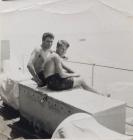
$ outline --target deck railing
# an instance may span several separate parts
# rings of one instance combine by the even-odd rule
[[[105,65],[101,65],[92,63],[81,62],[77,61],[73,61],[67,60],[67,62],[80,64],[83,65],[81,64],[86,65],[92,66],[92,73],[91,71],[92,75],[91,78],[92,76],[91,82],[92,88],[94,84],[94,75],[95,67],[100,67],[112,69],[115,69],[124,71],[133,72],[133,69],[124,68],[109,66]]]
[[[67,60],[67,62],[80,64],[83,65],[87,65],[91,66],[91,84],[92,88],[94,85],[94,81],[95,69],[96,67],[100,67],[112,69],[121,70],[122,71],[133,72],[133,69],[124,68],[109,66],[96,64],[83,62],[75,61],[73,61]],[[133,106],[127,104],[126,107],[126,108],[131,110],[132,112],[133,110]],[[133,123],[127,122],[126,121],[126,125],[131,126],[129,127],[133,127]],[[132,136],[133,136],[133,134],[126,134]]]

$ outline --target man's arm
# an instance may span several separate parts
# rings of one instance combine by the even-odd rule
[[[55,55],[53,59],[54,59],[56,70],[62,78],[73,77],[78,77],[80,76],[74,73],[65,73],[63,70],[62,63],[60,57],[57,55]]]
[[[37,83],[39,86],[41,83],[41,82],[35,70],[34,63],[37,56],[37,52],[38,54],[37,50],[33,50],[33,51],[30,57],[29,61],[27,65],[27,67],[29,71],[33,77],[33,78]]]
[[[63,69],[64,69],[69,73],[74,73],[74,71],[67,66],[63,64],[65,63],[62,63],[62,65]]]

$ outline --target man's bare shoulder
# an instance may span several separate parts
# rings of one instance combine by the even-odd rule
[[[42,52],[41,51],[41,48],[36,48],[38,47],[34,48],[33,52],[34,51],[38,53]]]
[[[32,54],[40,54],[41,52],[41,48],[34,48],[32,52]]]
[[[59,57],[59,56],[56,52],[52,52],[51,55],[52,58],[58,59]]]
[[[61,60],[60,56],[56,53],[52,53],[51,56],[51,60],[55,61],[57,63],[61,62]]]

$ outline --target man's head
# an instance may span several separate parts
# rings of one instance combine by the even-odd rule
[[[46,32],[48,33],[44,33],[42,37],[42,45],[41,45],[43,50],[44,49],[47,50],[45,49],[50,49],[52,45],[54,39],[54,35],[52,33]]]
[[[57,42],[56,53],[58,54],[62,57],[64,57],[65,54],[70,45],[69,44],[66,40],[60,40]]]

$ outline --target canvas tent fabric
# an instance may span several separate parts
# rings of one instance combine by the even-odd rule
[[[114,140],[131,140],[132,138],[128,136],[124,135],[121,134],[111,130],[107,129],[108,128],[101,125],[101,124],[96,121],[94,117],[88,114],[84,113],[76,113],[72,115],[71,115],[67,118],[61,122],[54,132],[52,136],[53,140],[55,137],[56,139],[59,138],[76,139],[84,139],[88,138],[92,140],[107,140],[105,139]]]
[[[46,6],[51,9],[52,8],[54,12],[59,11],[59,13],[60,13],[66,10],[66,8],[69,12],[70,13],[75,10],[75,11],[79,10],[80,11],[84,11],[84,10],[89,8],[89,7],[92,2],[92,0],[66,0],[68,1],[62,0],[44,0],[46,1],[40,0],[21,0],[17,1],[18,0],[14,1],[9,1],[4,2],[0,1],[0,11],[2,12],[4,10],[9,10],[6,12],[12,12],[10,11],[15,10],[21,8],[25,8],[27,9],[29,5],[29,9],[32,8],[34,8],[34,6]],[[133,6],[133,1],[131,0],[93,0],[93,3],[98,3],[98,2],[113,9],[114,10],[125,13],[132,16],[133,14],[133,9],[132,4]],[[55,7],[57,7],[60,9],[55,9]],[[65,10],[64,8],[65,6]]]
[[[79,44],[77,52],[74,52],[75,48],[71,51],[72,50],[68,51],[74,53],[69,56],[77,56],[74,54],[78,54],[84,58],[90,56],[92,61],[95,61],[96,57],[94,56],[100,56],[101,58],[96,60],[96,62],[106,64],[123,67],[127,67],[132,68],[132,51],[132,36],[133,32],[132,7],[132,1],[128,0],[116,1],[111,0],[111,2],[107,0],[52,0],[46,0],[45,2],[41,0],[37,1],[33,0],[33,2],[30,0],[24,1],[26,0],[21,0],[17,1],[1,2],[0,4],[1,6],[0,11],[2,30],[1,38],[6,39],[8,38],[12,41],[11,46],[19,46],[18,42],[21,42],[22,47],[26,46],[23,50],[26,50],[28,55],[29,53],[27,46],[37,45],[38,45],[40,40],[38,42],[34,42],[34,37],[36,41],[43,31],[49,31],[54,32],[57,38],[68,39],[72,46],[77,46],[77,42]],[[82,53],[79,46],[84,46],[84,48],[89,48],[90,53],[86,52]],[[25,42],[18,39],[13,39],[21,35]],[[118,52],[121,48],[122,56],[126,57],[118,57]],[[13,36],[11,35],[14,31],[10,27],[15,26],[15,32]],[[126,63],[119,65],[120,60]],[[31,33],[33,38],[31,43],[31,38],[29,39]],[[108,54],[113,51],[113,57]],[[22,31],[21,32],[20,28],[27,29]],[[71,40],[65,35],[71,36]],[[76,36],[77,41],[72,36]],[[25,55],[25,52],[20,52],[22,56],[22,53]],[[102,52],[108,52],[103,54]],[[30,25],[32,21],[32,26]],[[32,31],[34,27],[34,32]],[[79,41],[84,40],[86,41]],[[125,45],[127,48],[126,50]]]

